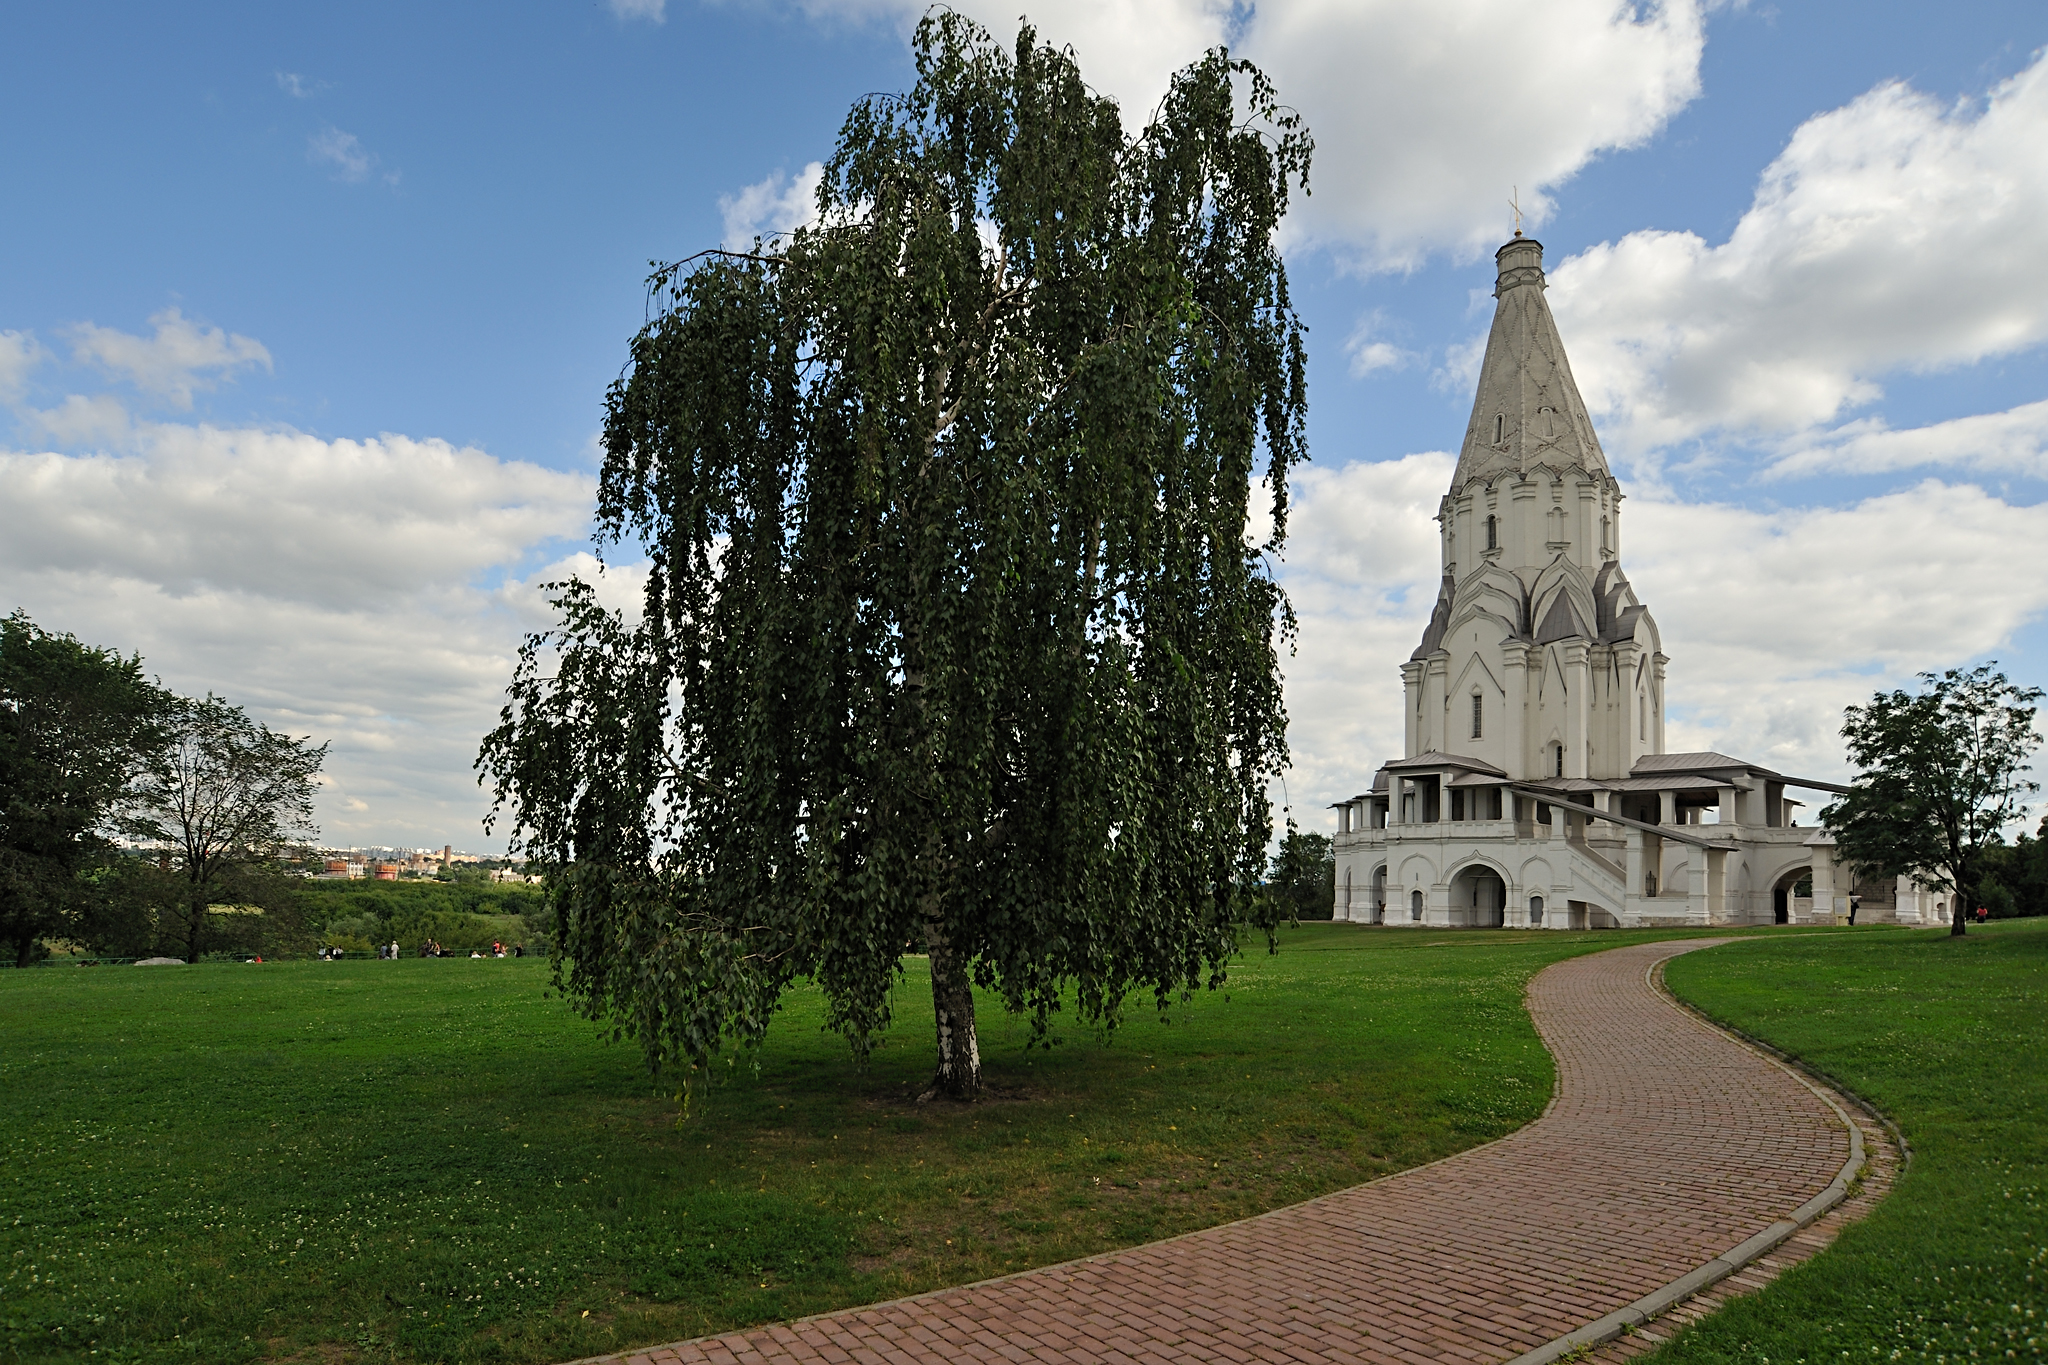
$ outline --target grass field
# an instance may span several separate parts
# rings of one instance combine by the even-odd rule
[[[1520,1004],[1525,980],[1550,960],[1636,940],[1638,934],[1376,933],[1327,926],[1288,931],[1279,956],[1249,955],[1223,994],[1204,996],[1167,1026],[1141,1014],[1107,1046],[1080,1030],[1050,1052],[1023,1050],[1023,1030],[985,1011],[983,1049],[995,1099],[969,1108],[913,1104],[930,1068],[930,1003],[920,961],[902,983],[898,1029],[866,1075],[856,1074],[811,994],[793,994],[753,1072],[744,1063],[686,1117],[648,1082],[633,1048],[607,1046],[545,990],[545,963],[470,959],[0,972],[0,1291],[9,1360],[549,1361],[876,1300],[1173,1234],[1292,1202],[1486,1141],[1537,1116],[1549,1096],[1553,1070]]]
[[[1955,941],[1942,932],[1875,930],[1820,937],[1774,936],[1675,959],[1665,973],[1672,990],[1714,1016],[1771,1042],[1876,1105],[1898,1124],[1913,1153],[1905,1176],[1866,1221],[1849,1226],[1829,1250],[1680,1335],[1648,1361],[1666,1362],[1771,1362],[2039,1360],[2048,1355],[2048,988],[2048,920],[1997,921]]]

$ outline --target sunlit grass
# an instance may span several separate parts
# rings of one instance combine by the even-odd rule
[[[982,1019],[990,1101],[968,1108],[913,1103],[930,1069],[930,1000],[920,961],[908,963],[894,1032],[867,1074],[856,1073],[812,993],[793,994],[753,1072],[747,1058],[685,1118],[628,1047],[607,1046],[545,990],[544,962],[463,960],[0,971],[0,1291],[9,1359],[236,1361],[293,1357],[415,1361],[550,1361],[872,1301],[1146,1241],[1287,1204],[1493,1139],[1542,1112],[1553,1071],[1521,1005],[1526,978],[1549,961],[1654,935],[1390,931],[1324,925],[1287,932],[1280,955],[1248,954],[1223,993],[1203,996],[1165,1025],[1143,1010],[1108,1044],[1070,1025],[1052,1052],[1024,1049],[1025,1030],[985,1007]]]
[[[1670,987],[1711,1014],[1775,1044],[1878,1106],[1898,1124],[1913,1152],[1910,1167],[1886,1200],[1822,1254],[1690,1329],[1651,1359],[1661,1362],[1773,1362],[2039,1360],[2048,1354],[2048,989],[2048,920],[1995,922],[1954,940],[1944,931],[1871,931],[1823,938],[1777,937],[1677,958],[1665,971]]]

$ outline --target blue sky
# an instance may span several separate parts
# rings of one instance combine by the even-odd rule
[[[547,576],[579,565],[602,396],[643,313],[645,265],[788,219],[854,96],[907,85],[911,0],[753,4],[633,1],[526,6],[16,6],[0,19],[0,403],[0,603],[94,642],[138,650],[176,687],[217,691],[334,746],[321,820],[335,842],[485,845],[470,761]],[[1317,132],[1316,193],[1289,229],[1289,263],[1312,338],[1311,471],[1287,575],[1305,624],[1290,674],[1298,811],[1356,790],[1399,742],[1397,663],[1412,649],[1437,571],[1429,518],[1461,433],[1511,186],[1545,245],[1561,329],[1630,502],[1622,559],[1665,630],[1677,743],[1724,748],[1818,776],[1840,772],[1839,707],[1918,670],[1992,656],[2043,682],[2048,601],[2048,345],[2048,278],[2031,243],[2048,222],[2048,11],[2037,5],[1646,5],[1623,14],[1592,0],[1367,0],[1228,6],[1197,0],[1059,1],[1032,17],[1131,111],[1149,107],[1170,70],[1220,40],[1261,60]],[[1017,5],[963,5],[1008,36]]]

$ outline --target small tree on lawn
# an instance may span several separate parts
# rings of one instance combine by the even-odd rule
[[[272,731],[211,693],[203,700],[179,699],[171,717],[168,741],[157,772],[145,783],[136,800],[132,831],[163,846],[173,875],[174,925],[164,932],[182,943],[189,960],[195,960],[224,933],[210,927],[209,908],[230,897],[240,902],[278,900],[274,874],[276,862],[318,832],[313,823],[313,800],[327,748]]]
[[[1268,894],[1275,898],[1282,913],[1292,920],[1328,920],[1334,917],[1335,865],[1333,841],[1326,835],[1297,830],[1291,821],[1273,858],[1268,879]]]
[[[1921,674],[1922,692],[1877,692],[1867,706],[1847,708],[1843,731],[1852,761],[1860,770],[1848,793],[1824,809],[1823,817],[1844,860],[1882,876],[1909,875],[1934,889],[1955,892],[1952,935],[1962,935],[1984,872],[1986,850],[2002,841],[2004,829],[2025,814],[2024,797],[2040,788],[2021,777],[2039,740],[2032,727],[2042,689],[2017,687],[1988,663],[1971,670]]]
[[[1161,1005],[1221,975],[1247,924],[1271,924],[1257,885],[1271,825],[1265,785],[1286,754],[1274,631],[1292,624],[1263,556],[1285,536],[1287,471],[1303,456],[1304,348],[1273,239],[1293,181],[1305,182],[1310,142],[1259,72],[1219,51],[1181,73],[1141,136],[1126,138],[1117,106],[1087,89],[1070,54],[1038,46],[1028,26],[1010,54],[962,16],[939,10],[917,28],[915,89],[855,104],[818,190],[818,222],[750,252],[710,252],[653,276],[667,306],[633,341],[629,369],[609,394],[598,514],[604,536],[639,540],[652,563],[641,620],[602,610],[588,584],[561,584],[558,630],[530,640],[481,759],[522,845],[549,874],[564,985],[585,1011],[637,1036],[651,1062],[700,1065],[726,1042],[757,1042],[788,983],[810,976],[859,1056],[885,1026],[905,951],[927,953],[937,1020],[934,1092],[971,1098],[981,1083],[972,988],[987,989],[1042,1030],[1070,988],[1084,1017],[1112,1025],[1129,993],[1149,990]],[[1252,544],[1252,489],[1263,479],[1271,538]]]
[[[138,775],[152,762],[161,739],[160,723],[171,698],[142,675],[140,656],[126,656],[39,629],[24,612],[17,611],[0,622],[0,938],[24,967],[39,955],[44,939],[74,933],[90,893],[80,878],[110,847],[106,834]]]

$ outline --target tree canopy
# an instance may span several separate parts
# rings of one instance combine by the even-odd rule
[[[519,845],[547,869],[564,985],[584,1010],[640,1040],[652,1065],[699,1065],[726,1044],[758,1041],[788,984],[813,978],[857,1055],[884,1029],[905,950],[928,954],[938,1019],[934,1090],[970,1098],[980,1084],[972,986],[1044,1027],[1070,991],[1083,1018],[1113,1026],[1133,992],[1166,1004],[1220,977],[1247,926],[1271,926],[1273,908],[1256,891],[1272,826],[1265,786],[1286,758],[1276,643],[1293,621],[1265,557],[1285,541],[1289,469],[1305,456],[1304,342],[1273,236],[1295,184],[1306,190],[1310,138],[1260,72],[1218,50],[1181,73],[1140,134],[1126,137],[1119,108],[1084,85],[1073,54],[1038,45],[1029,26],[1008,51],[959,14],[935,11],[916,30],[916,86],[854,104],[818,190],[816,221],[786,237],[658,268],[650,284],[661,303],[607,397],[600,539],[643,546],[651,565],[638,619],[605,610],[590,583],[558,584],[559,626],[529,640],[480,759]]]
[[[140,658],[82,644],[72,636],[43,631],[22,611],[0,620],[0,934],[21,966],[35,959],[46,939],[73,933],[88,906],[81,874],[109,845],[107,838],[137,778],[154,763],[171,697],[143,676]]]
[[[1335,859],[1333,839],[1326,835],[1298,830],[1290,820],[1271,862],[1266,892],[1278,902],[1279,912],[1292,920],[1331,920],[1335,914]]]
[[[1843,732],[1852,762],[1860,769],[1848,793],[1824,809],[1822,818],[1846,861],[1884,876],[1909,875],[1938,890],[1955,892],[1952,934],[1961,935],[1984,878],[1986,851],[2002,843],[2004,830],[2025,814],[2023,797],[2040,789],[2022,776],[2039,741],[2032,727],[2042,689],[2016,686],[1989,663],[1970,670],[1920,674],[1921,692],[1878,692],[1867,706],[1846,708]]]
[[[177,699],[170,713],[162,758],[135,795],[129,831],[164,848],[176,926],[159,924],[163,937],[181,941],[189,960],[197,960],[215,939],[233,938],[228,926],[217,924],[210,911],[225,900],[282,910],[292,898],[278,878],[277,865],[300,841],[314,837],[313,798],[327,749],[271,730],[228,702],[210,694],[202,699]]]

